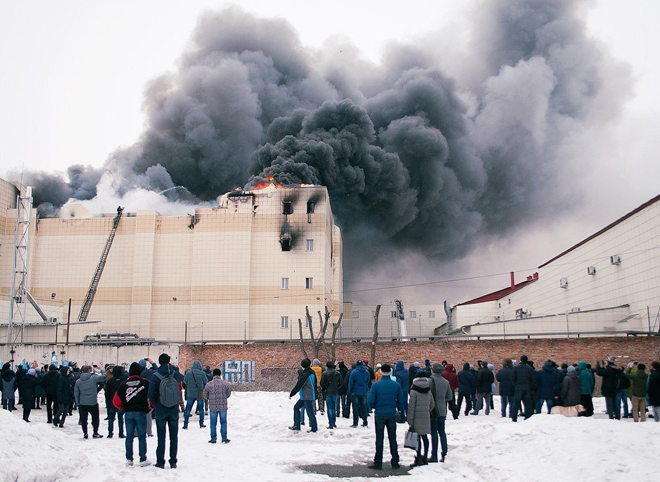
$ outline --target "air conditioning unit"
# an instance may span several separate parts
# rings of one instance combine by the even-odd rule
[[[620,265],[621,263],[621,259],[619,255],[612,255],[610,258],[611,264],[614,265]]]
[[[58,323],[59,319],[56,317],[51,317],[49,320],[51,323],[56,324]]]
[[[581,311],[582,310],[578,307],[573,307],[575,308],[571,308],[570,312],[573,313],[577,313]]]
[[[561,278],[560,281],[560,287],[565,289],[568,288],[568,278]]]
[[[590,266],[587,268],[588,274],[589,275],[595,275],[596,273],[596,267],[594,266]]]

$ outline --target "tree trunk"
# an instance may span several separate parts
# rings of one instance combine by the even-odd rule
[[[301,346],[301,350],[303,355],[305,359],[309,358],[305,349],[303,336],[303,332],[302,323],[301,319],[298,319],[299,325],[299,331]]]
[[[336,334],[340,327],[342,322],[343,317],[343,313],[340,314],[340,315],[337,323],[333,323],[333,329],[331,341],[331,361],[336,364],[336,346],[335,344]]]
[[[371,352],[371,356],[370,360],[373,367],[377,363],[375,362],[376,352],[376,346],[378,339],[378,327],[379,315],[380,309],[382,305],[377,305],[375,312],[374,321],[374,325],[372,341]]]

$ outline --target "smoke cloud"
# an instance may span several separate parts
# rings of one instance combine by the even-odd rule
[[[355,48],[315,53],[304,47],[287,21],[258,18],[237,8],[203,14],[175,71],[154,80],[145,91],[146,128],[136,144],[113,154],[104,168],[113,178],[114,196],[127,196],[133,191],[163,191],[179,185],[187,188],[168,190],[168,200],[182,203],[211,200],[237,186],[251,187],[270,175],[282,184],[322,184],[328,187],[336,217],[344,232],[347,277],[355,277],[360,270],[396,255],[418,256],[436,263],[459,258],[469,253],[481,235],[500,236],[530,219],[554,216],[568,208],[577,195],[574,173],[588,169],[572,145],[586,130],[598,128],[615,117],[628,94],[629,73],[586,34],[582,1],[492,0],[478,5],[462,74],[453,76],[442,70],[442,45],[393,45],[378,66],[363,60]],[[70,199],[92,199],[103,171],[76,166],[69,169],[67,182],[50,174],[30,173],[27,180],[35,187],[36,200],[48,207],[59,207]]]

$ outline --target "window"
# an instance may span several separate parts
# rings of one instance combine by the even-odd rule
[[[391,318],[397,318],[398,316],[396,311],[391,311]]]
[[[416,318],[416,311],[410,311],[410,318]]]
[[[314,213],[315,207],[315,203],[312,201],[308,201],[307,204],[307,213],[310,214]]]
[[[355,319],[359,318],[359,311],[353,311],[352,314],[352,318]]]
[[[431,318],[435,318],[435,311],[429,311],[428,313],[428,317]]]
[[[284,201],[283,204],[283,214],[288,215],[293,213],[293,206],[291,201]]]
[[[306,242],[306,251],[310,252],[313,251],[314,251],[314,239],[307,239]]]
[[[306,280],[305,285],[306,289],[313,289],[313,278],[309,277],[311,278],[306,278]]]
[[[281,289],[284,290],[288,290],[289,288],[289,278],[281,278]]]
[[[375,318],[376,314],[375,310],[374,312],[373,310],[371,313],[372,318]]]
[[[281,316],[281,328],[288,328],[288,316]]]

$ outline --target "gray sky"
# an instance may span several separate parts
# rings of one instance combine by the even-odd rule
[[[0,177],[10,170],[64,171],[72,163],[100,166],[117,147],[133,144],[143,129],[141,106],[145,83],[173,67],[185,47],[200,12],[208,8],[219,9],[234,2],[214,1],[125,1],[12,2],[0,0]],[[613,56],[630,64],[635,81],[634,95],[627,103],[620,119],[598,134],[600,148],[584,154],[594,157],[599,168],[582,181],[582,196],[574,211],[548,225],[531,225],[512,238],[488,239],[479,251],[437,274],[437,279],[532,268],[657,194],[660,176],[659,150],[660,60],[653,50],[658,44],[656,21],[660,16],[660,2],[653,0],[621,2],[593,1],[587,21],[592,35],[608,46]],[[412,41],[419,37],[437,36],[440,42],[451,38],[458,46],[466,41],[464,25],[475,1],[334,1],[240,1],[240,7],[264,17],[284,17],[294,26],[306,48],[321,48],[326,41],[338,37],[350,41],[369,59],[377,62],[387,42]],[[426,296],[453,299],[480,294],[486,289],[508,283],[506,277],[455,285]],[[446,52],[446,68],[450,74],[463,59],[452,57],[450,50]]]

